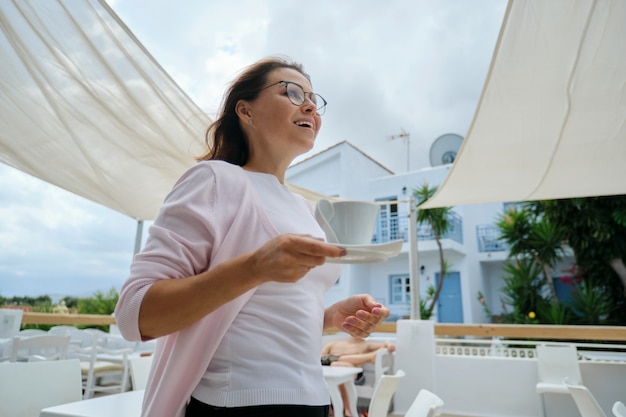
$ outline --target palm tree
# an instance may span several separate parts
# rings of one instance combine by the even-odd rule
[[[577,260],[577,264],[585,270],[585,275],[590,275],[591,270],[598,270],[598,277],[606,277],[610,282],[618,277],[623,295],[626,296],[626,238],[626,195],[539,201],[533,204],[533,211],[546,217],[553,223],[562,228],[563,237],[574,251]],[[596,266],[599,262],[609,266],[616,275],[606,274]],[[594,285],[601,284],[595,281]]]
[[[444,257],[441,239],[449,232],[452,227],[450,216],[452,212],[452,207],[446,207],[426,209],[419,209],[419,205],[423,203],[433,196],[437,190],[437,186],[429,187],[425,182],[422,186],[413,190],[413,194],[416,199],[418,208],[417,213],[417,225],[424,224],[430,225],[436,243],[438,247],[440,271],[440,278],[433,296],[424,316],[430,317],[439,297],[443,284],[444,278],[448,272],[448,265]]]
[[[501,238],[509,245],[509,256],[515,258],[530,256],[542,270],[545,282],[550,292],[552,302],[558,307],[559,302],[552,276],[552,269],[563,254],[562,237],[558,227],[544,218],[536,218],[526,206],[520,209],[512,208],[498,219],[497,224],[501,234]]]

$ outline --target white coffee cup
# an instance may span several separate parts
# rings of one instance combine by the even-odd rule
[[[324,199],[320,199],[316,205],[315,216],[327,236],[329,242],[334,243],[356,245],[370,245],[373,236],[379,211],[379,205],[371,202],[351,200],[339,201],[331,201]]]

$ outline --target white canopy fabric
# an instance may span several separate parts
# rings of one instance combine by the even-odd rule
[[[508,202],[626,194],[626,0],[518,0],[509,2],[486,82],[474,119],[448,176],[437,193],[419,208],[428,208],[494,202]]]
[[[166,194],[181,173],[195,162],[194,157],[204,152],[204,131],[210,120],[180,89],[103,1],[35,0],[3,1],[0,5],[0,162],[139,220],[153,219]]]
[[[165,196],[182,173],[195,163],[195,157],[205,152],[205,131],[211,120],[174,82],[108,6],[104,0],[24,0],[13,2],[2,0],[0,8],[0,161],[17,169],[138,220],[153,220]],[[314,203],[321,198],[330,198],[288,183],[291,189]]]

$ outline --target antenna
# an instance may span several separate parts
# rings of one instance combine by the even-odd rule
[[[410,168],[410,133],[406,132],[402,127],[401,129],[401,133],[393,135],[388,136],[388,140],[403,139],[406,145],[406,171],[409,172]]]

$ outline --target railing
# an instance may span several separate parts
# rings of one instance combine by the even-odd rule
[[[517,325],[495,324],[460,324],[440,323],[434,325],[435,336],[462,337],[468,336],[489,338],[496,337],[542,340],[566,340],[626,342],[626,326],[577,326],[555,325]],[[108,325],[116,323],[115,318],[110,315],[37,313],[31,312],[24,312],[22,319],[22,324],[77,325]],[[395,333],[397,327],[395,322],[383,322],[376,328],[375,332],[386,333]],[[327,329],[327,333],[338,333],[339,329]]]
[[[409,222],[409,218],[407,213],[399,213],[395,212],[379,216],[377,222],[376,233],[372,241],[374,243],[383,243],[399,239],[403,239],[407,243],[409,234],[408,232]],[[462,218],[455,213],[451,213],[449,218],[451,225],[450,230],[441,239],[450,239],[462,244],[463,243],[462,222]],[[430,226],[421,224],[417,226],[417,234],[418,240],[433,240],[435,236]]]
[[[526,340],[504,339],[496,337],[489,339],[481,339],[435,338],[435,354],[444,356],[485,357],[496,357],[514,359],[535,358],[537,344],[546,342],[537,340]],[[549,344],[554,345],[560,344],[575,345],[577,349],[579,360],[583,361],[614,362],[626,363],[626,345],[610,343],[592,343],[565,341],[558,342],[550,340]]]
[[[471,324],[457,324],[441,323],[433,325],[435,336],[442,337],[477,337],[488,338],[499,337],[538,340],[565,340],[621,342],[626,342],[626,326],[589,326],[543,325]],[[374,331],[378,333],[396,333],[396,323],[383,322]],[[337,333],[339,329],[328,329],[327,333]]]
[[[487,338],[498,337],[541,340],[566,340],[626,342],[626,326],[577,326],[555,325],[526,325],[488,324],[462,324],[436,323],[434,327],[435,336],[462,337],[470,336]],[[108,325],[117,323],[112,315],[77,314],[63,314],[24,312],[22,319],[22,324],[77,325]],[[397,324],[393,322],[382,322],[375,331],[381,333],[396,333]],[[339,329],[327,329],[327,333],[338,333]]]
[[[48,313],[24,312],[22,318],[22,324],[33,324],[56,325],[98,325],[98,326],[115,324],[116,322],[114,317],[110,315],[78,314],[62,314]]]
[[[476,234],[478,242],[478,249],[480,253],[487,252],[493,252],[504,251],[508,250],[508,245],[504,241],[500,240],[500,233],[497,227],[493,225],[476,225]]]
[[[546,340],[586,340],[609,341],[622,341],[626,342],[626,326],[588,326],[554,325],[517,325],[495,324],[445,324],[435,324],[435,336],[465,336],[488,337],[501,337],[525,339]]]
[[[608,416],[614,400],[622,397],[626,379],[626,326],[584,326],[487,324],[481,325],[434,324],[427,321],[402,321],[397,323],[396,341],[398,346],[395,364],[405,371],[407,384],[396,393],[395,405],[399,414],[405,412],[416,394],[417,387],[430,388],[446,402],[441,414],[448,416],[523,417],[537,415],[541,403],[535,386],[539,379],[535,347],[540,343],[576,345],[582,379]],[[574,403],[565,396],[551,396],[545,400],[546,414],[555,417],[568,417],[579,414]]]
[[[626,341],[626,327],[616,326],[576,326],[542,325],[465,325],[461,326],[444,324],[435,327],[435,350],[435,354],[444,356],[485,357],[496,357],[512,359],[523,359],[536,357],[535,348],[537,344],[548,341],[552,344],[572,344],[576,346],[580,361],[617,362],[626,364],[626,345],[615,343]]]

